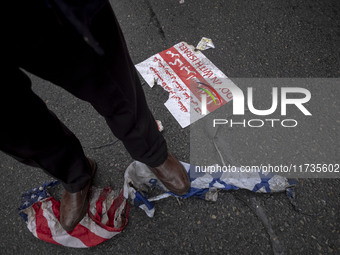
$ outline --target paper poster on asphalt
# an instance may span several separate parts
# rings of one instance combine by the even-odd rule
[[[166,102],[165,105],[181,126],[183,128],[187,126],[232,100],[232,96],[231,92],[228,88],[237,86],[221,71],[201,52],[196,50],[185,42],[180,42],[172,47],[152,56],[144,61],[136,65],[136,67],[148,85],[152,87],[156,84],[161,85],[169,94],[169,98]],[[214,88],[219,85],[223,85],[223,88]],[[202,108],[202,98],[205,106]],[[205,112],[201,112],[204,108]]]

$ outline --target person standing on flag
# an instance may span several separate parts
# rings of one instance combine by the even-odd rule
[[[147,105],[143,90],[134,66],[130,58],[123,35],[108,0],[46,0],[26,1],[14,1],[17,6],[6,8],[10,15],[10,31],[6,43],[7,52],[10,56],[5,56],[6,69],[5,76],[10,82],[0,87],[0,109],[2,120],[0,131],[0,149],[23,163],[40,168],[61,181],[64,188],[60,210],[60,222],[65,230],[72,231],[87,212],[91,183],[97,169],[95,161],[86,157],[78,139],[56,116],[32,90],[30,78],[20,69],[26,70],[65,89],[77,97],[88,102],[103,116],[114,135],[121,140],[132,158],[146,164],[164,184],[169,190],[179,195],[185,194],[190,189],[190,181],[186,171],[179,161],[168,152],[166,142],[158,130],[157,125]]]

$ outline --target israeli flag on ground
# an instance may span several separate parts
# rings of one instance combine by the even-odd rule
[[[261,170],[250,172],[242,172],[238,167],[236,172],[198,172],[196,167],[187,163],[181,162],[187,171],[191,181],[191,187],[189,192],[182,196],[176,195],[166,189],[166,188],[157,178],[145,164],[137,161],[131,163],[125,172],[124,195],[131,203],[145,211],[149,217],[153,217],[155,210],[153,201],[156,201],[171,196],[182,197],[180,198],[197,197],[206,200],[213,201],[217,201],[218,190],[229,190],[246,189],[255,192],[266,193],[287,191],[286,190],[293,186],[295,182],[281,176],[271,173],[266,173]],[[160,195],[149,197],[148,192],[154,189],[164,191]]]

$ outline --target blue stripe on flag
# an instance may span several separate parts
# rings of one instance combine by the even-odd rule
[[[141,192],[136,191],[135,195],[134,204],[136,206],[138,206],[142,204],[145,204],[149,210],[153,209],[154,208],[154,204],[152,202],[148,201],[146,197],[145,197],[141,194],[139,193]]]

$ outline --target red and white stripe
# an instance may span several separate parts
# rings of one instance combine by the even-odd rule
[[[111,238],[122,231],[126,225],[128,220],[129,205],[127,203],[122,192],[118,193],[113,191],[109,188],[101,189],[93,188],[92,196],[89,208],[88,213],[76,227],[73,231],[65,231],[62,227],[59,221],[60,214],[59,210],[60,206],[60,202],[51,197],[35,203],[24,211],[28,216],[27,226],[34,236],[42,240],[52,243],[75,248],[83,248],[95,246]]]

